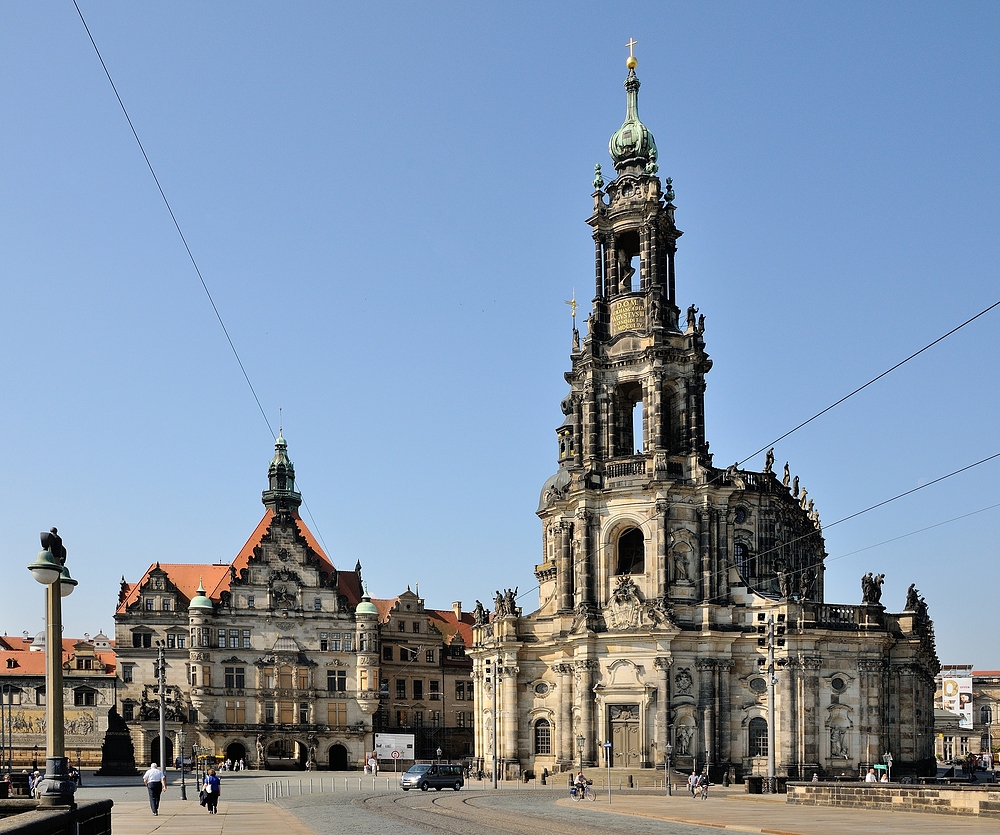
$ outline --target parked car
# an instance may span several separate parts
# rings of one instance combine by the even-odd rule
[[[437,792],[444,788],[451,788],[458,792],[464,784],[463,769],[461,765],[449,764],[415,764],[400,777],[400,787],[405,791],[414,788],[418,788],[424,792],[433,787]]]

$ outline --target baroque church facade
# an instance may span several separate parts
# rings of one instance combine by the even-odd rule
[[[704,341],[704,319],[692,304],[682,319],[675,290],[675,257],[679,238],[671,179],[660,182],[654,137],[639,119],[635,59],[628,59],[626,121],[609,141],[616,177],[606,184],[597,165],[593,196],[594,296],[585,339],[574,330],[568,393],[561,405],[565,420],[557,430],[558,471],[544,483],[537,512],[544,530],[537,611],[524,615],[511,594],[498,595],[492,614],[479,613],[473,639],[477,757],[488,771],[494,755],[504,774],[568,770],[578,766],[661,768],[670,745],[674,766],[738,778],[766,773],[769,739],[774,738],[776,774],[793,778],[853,773],[891,752],[895,774],[934,770],[934,677],[939,667],[926,603],[908,599],[903,613],[891,614],[881,603],[881,578],[866,577],[863,605],[835,605],[824,602],[825,547],[818,511],[785,466],[782,479],[775,475],[771,451],[762,472],[714,467],[705,428],[705,378],[712,365]],[[768,728],[768,645],[775,656],[774,728]]]

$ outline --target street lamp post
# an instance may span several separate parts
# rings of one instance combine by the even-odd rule
[[[583,765],[583,761],[582,756],[585,742],[585,737],[581,734],[577,734],[576,741],[578,750],[579,758],[579,768],[582,772]]]
[[[185,776],[184,740],[185,736],[183,730],[178,730],[178,744],[181,774],[181,789],[180,794],[181,800],[187,800]]]
[[[665,771],[666,793],[668,797],[672,795],[672,791],[670,779],[670,765],[673,746],[668,742],[665,747]]]
[[[42,550],[28,567],[37,582],[46,586],[46,772],[40,799],[41,806],[73,806],[75,786],[68,778],[68,763],[65,753],[65,732],[62,669],[62,632],[61,597],[69,595],[77,584],[65,566],[66,551],[55,527],[40,535]]]

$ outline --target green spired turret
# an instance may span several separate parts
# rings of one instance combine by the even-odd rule
[[[624,85],[627,92],[627,111],[626,118],[620,129],[613,134],[609,142],[609,151],[617,173],[653,174],[657,173],[657,149],[652,134],[640,120],[638,114],[638,92],[640,84],[635,72],[637,61],[631,54],[627,61],[629,73]]]

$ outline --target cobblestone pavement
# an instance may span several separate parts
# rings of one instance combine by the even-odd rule
[[[494,791],[487,786],[472,785],[460,792],[401,792],[392,773],[375,778],[346,774],[315,776],[251,772],[223,776],[223,790],[218,815],[210,816],[198,805],[196,785],[188,780],[188,801],[179,800],[179,777],[171,773],[158,818],[151,815],[140,778],[89,779],[78,793],[80,799],[108,797],[115,801],[113,824],[115,835],[220,835],[238,828],[239,835],[324,835],[348,831],[354,835],[571,835],[610,835],[614,833],[673,835],[704,835],[710,828],[778,835],[857,835],[861,832],[937,835],[944,832],[962,835],[1000,835],[1000,821],[929,814],[787,806],[783,797],[747,796],[737,789],[717,790],[704,802],[679,792],[670,798],[648,790],[613,792],[610,805],[606,794],[599,793],[596,803],[573,803],[564,789],[521,787]],[[266,784],[273,790],[280,783],[280,796],[272,803],[263,803]]]

